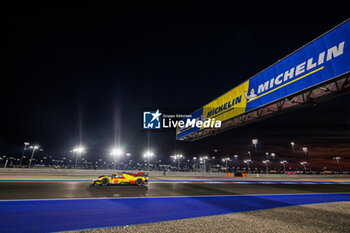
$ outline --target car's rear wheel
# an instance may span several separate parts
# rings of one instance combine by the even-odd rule
[[[101,180],[101,184],[102,186],[106,186],[109,185],[109,180],[106,178],[105,178]]]
[[[139,186],[143,184],[143,180],[141,178],[137,178],[139,179],[136,179],[135,183],[138,187]]]

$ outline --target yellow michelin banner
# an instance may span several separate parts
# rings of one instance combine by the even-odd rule
[[[246,98],[249,87],[249,79],[247,81],[236,87],[227,92],[191,114],[191,117],[186,118],[183,120],[191,120],[195,119],[203,121],[203,122],[211,119],[217,121],[225,121],[229,119],[239,115],[245,112],[247,103],[247,98]],[[204,124],[200,126],[200,128],[195,125],[185,125],[184,127],[180,127],[177,124],[176,137],[177,139],[192,133],[196,132],[205,128]]]
[[[245,94],[247,93],[249,86],[249,81],[247,81],[229,91],[219,97],[203,107],[202,119],[205,120],[212,118],[216,120],[224,121],[234,117],[241,114],[245,112],[247,101]]]

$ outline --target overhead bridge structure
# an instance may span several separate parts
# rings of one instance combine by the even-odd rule
[[[234,88],[192,113],[188,119],[194,119],[203,121],[213,118],[221,121],[221,127],[217,128],[209,127],[208,128],[192,126],[177,127],[176,138],[178,140],[193,141],[241,126],[300,107],[310,105],[314,105],[322,101],[350,93],[350,21],[348,20],[327,32],[259,73],[238,86]]]
[[[185,136],[179,140],[193,141],[201,139],[202,138],[210,136],[238,127],[261,120],[265,118],[304,106],[310,105],[314,105],[322,101],[330,99],[339,96],[350,93],[350,72],[338,78],[333,80],[311,88],[303,91],[294,95],[289,96],[284,99],[279,100],[267,105],[242,114],[226,121],[222,122],[221,128],[210,128],[201,130]]]

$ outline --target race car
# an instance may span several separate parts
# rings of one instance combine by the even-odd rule
[[[100,176],[92,181],[92,185],[98,185],[107,186],[111,184],[134,184],[138,186],[148,185],[148,177],[145,173],[145,172],[134,173],[124,172],[119,172],[113,174],[109,176],[105,175]]]

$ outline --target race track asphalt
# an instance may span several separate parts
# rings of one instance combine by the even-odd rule
[[[17,180],[10,181],[0,180],[0,228],[4,232],[52,232],[121,226],[208,216],[234,213],[309,204],[350,201],[350,183],[234,183],[206,181],[189,181],[175,180],[158,182],[154,181],[147,186],[115,185],[105,187],[99,186],[90,186],[89,181],[45,180],[40,181],[30,180],[25,181]]]
[[[97,186],[91,186],[85,182],[0,182],[0,200],[31,199],[81,198],[139,197],[153,197],[176,196],[193,196],[224,195],[239,195],[262,194],[292,194],[315,193],[350,193],[350,184],[259,184],[221,183],[150,183],[147,187],[139,186],[141,187],[127,185],[119,186],[118,185],[105,187]]]
[[[241,195],[223,196],[157,197],[129,198],[106,198],[62,199],[40,200],[20,200],[0,201],[0,228],[2,232],[58,232],[63,231],[106,227],[131,225],[199,217],[259,210],[309,204],[350,201],[350,193],[340,194],[292,194],[270,195]]]

